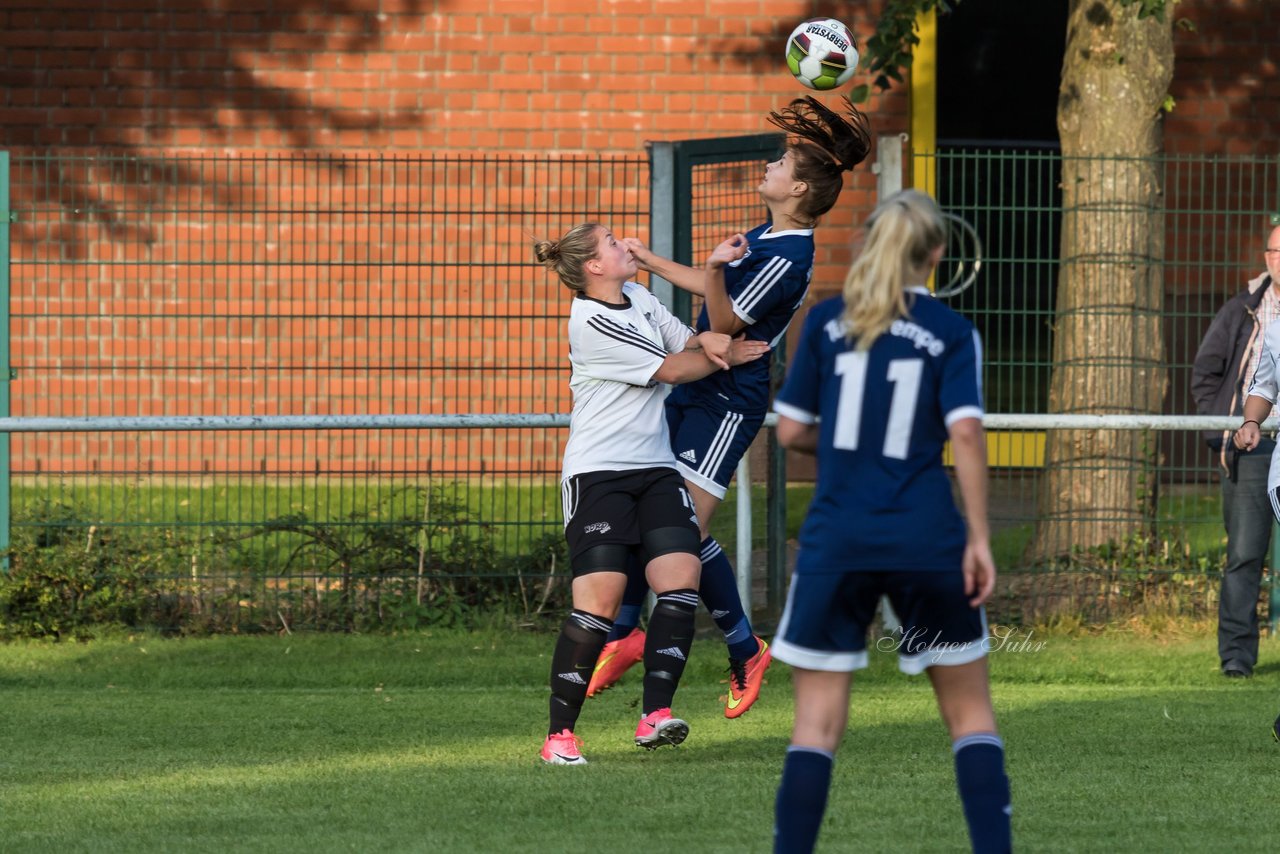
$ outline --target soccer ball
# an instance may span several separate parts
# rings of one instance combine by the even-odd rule
[[[806,87],[817,90],[831,90],[847,82],[856,71],[859,59],[852,34],[844,24],[834,19],[814,18],[803,22],[794,29],[787,41],[786,62],[792,74]]]

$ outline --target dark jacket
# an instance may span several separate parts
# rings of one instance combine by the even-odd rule
[[[1199,347],[1193,364],[1191,389],[1199,415],[1242,415],[1247,389],[1241,387],[1254,345],[1261,346],[1264,331],[1257,317],[1257,310],[1272,280],[1267,273],[1250,281],[1246,290],[1227,301],[1215,316]],[[1229,445],[1230,431],[1205,431],[1205,438],[1215,449]],[[1268,442],[1268,454],[1273,446]]]

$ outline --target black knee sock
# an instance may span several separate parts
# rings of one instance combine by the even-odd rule
[[[553,654],[550,678],[551,693],[549,734],[556,734],[566,729],[573,730],[585,699],[590,677],[613,623],[608,619],[574,609],[564,621]]]
[[[645,675],[643,685],[643,712],[647,715],[659,709],[670,707],[680,678],[685,667],[693,639],[698,593],[692,589],[678,589],[659,595],[649,621],[644,653]]]

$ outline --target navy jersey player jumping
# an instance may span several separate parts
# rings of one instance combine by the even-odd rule
[[[843,185],[842,174],[861,162],[870,150],[868,119],[846,100],[847,113],[841,115],[812,98],[798,99],[768,118],[788,134],[783,156],[767,165],[758,191],[768,210],[769,220],[744,234],[736,234],[715,248],[704,269],[691,268],[654,255],[638,240],[627,240],[640,266],[705,299],[696,329],[719,332],[777,345],[807,293],[814,259],[814,228],[834,204]],[[702,579],[699,594],[726,639],[731,676],[724,715],[733,719],[746,712],[756,700],[771,657],[767,643],[754,634],[738,593],[734,569],[707,528],[740,461],[761,427],[770,399],[770,365],[761,359],[677,388],[665,403],[672,448],[696,506],[701,530]],[[612,685],[640,657],[645,634],[637,628],[646,588],[641,574],[633,573],[614,629],[598,663],[588,690],[590,696]]]
[[[835,752],[847,726],[852,672],[867,665],[867,632],[880,598],[886,594],[902,625],[894,640],[901,670],[911,675],[927,671],[951,739],[957,782],[974,852],[1005,852],[1011,849],[1009,785],[988,687],[984,603],[993,589],[996,572],[989,545],[985,435],[982,426],[980,342],[971,324],[933,298],[923,286],[945,249],[945,223],[931,198],[914,190],[887,198],[868,219],[866,243],[845,282],[843,295],[817,304],[807,316],[788,377],[775,402],[779,440],[786,448],[817,455],[817,486],[801,531],[797,563],[773,648],[775,657],[793,666],[795,722],[776,802],[775,847],[776,852],[811,852],[825,810]],[[942,461],[943,444],[950,439],[965,515],[958,512]]]

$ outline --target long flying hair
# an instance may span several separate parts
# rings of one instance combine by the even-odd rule
[[[813,226],[833,207],[843,187],[842,173],[851,170],[869,155],[871,141],[869,120],[846,95],[843,99],[845,114],[834,111],[812,96],[794,99],[787,107],[769,114],[768,120],[787,134],[787,147],[792,152],[794,177],[808,185],[808,190],[801,200],[797,212]]]

